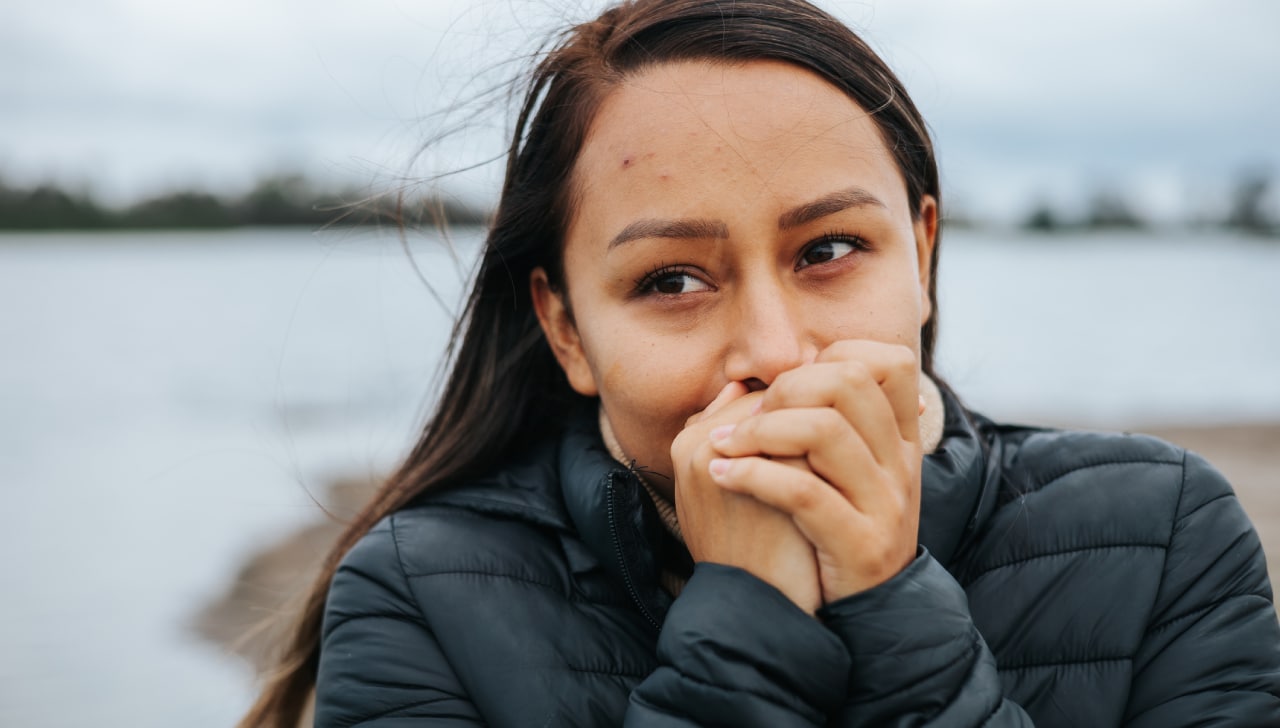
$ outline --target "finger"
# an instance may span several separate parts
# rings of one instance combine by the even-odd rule
[[[671,447],[672,464],[689,462],[705,444],[708,459],[714,455],[708,443],[708,432],[718,425],[734,424],[748,417],[751,411],[763,396],[763,392],[746,392],[745,386],[740,382],[735,382],[725,387],[717,398],[721,400],[714,410],[698,415],[698,421],[688,424],[673,440]]]
[[[686,422],[686,427],[704,420],[723,408],[724,406],[748,393],[749,389],[743,382],[735,380],[727,383],[711,402],[699,412],[688,418]]]
[[[718,485],[729,491],[751,496],[763,503],[789,515],[803,534],[816,547],[829,553],[844,553],[851,540],[856,542],[858,532],[866,529],[855,527],[866,522],[866,517],[861,514],[836,491],[815,475],[779,462],[759,457],[714,459],[709,466],[710,475]]]
[[[808,409],[787,409],[758,415],[737,425],[712,430],[711,447],[720,457],[735,458],[758,456],[775,459],[803,457],[811,471],[861,511],[874,511],[901,501],[902,494],[892,492],[892,478],[888,478],[860,436],[838,412],[828,407]]]
[[[901,437],[912,442],[919,442],[919,409],[920,395],[919,388],[920,366],[916,353],[910,347],[866,340],[843,340],[835,342],[819,353],[816,362],[859,361],[867,368],[885,393],[894,411]]]
[[[791,408],[756,415],[737,423],[731,423],[713,428],[709,434],[710,443],[715,452],[726,457],[741,457],[751,455],[762,455],[774,458],[789,457],[805,457],[826,442],[844,442],[857,439],[857,434],[839,412],[829,407]]]
[[[865,441],[878,462],[885,464],[897,462],[901,458],[902,440],[896,414],[886,394],[870,369],[859,361],[838,361],[810,365],[783,373],[766,392],[762,411],[773,411],[792,408],[832,407],[843,416]]]

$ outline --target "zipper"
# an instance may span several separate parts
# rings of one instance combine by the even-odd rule
[[[618,531],[615,502],[615,474],[611,473],[608,477],[608,501],[607,512],[612,540],[620,569],[630,596],[642,614],[655,631],[661,631],[660,624],[640,597],[624,555],[622,546]]]

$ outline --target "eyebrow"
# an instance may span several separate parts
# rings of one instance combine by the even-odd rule
[[[876,206],[887,209],[887,205],[869,191],[859,187],[852,187],[832,193],[783,213],[778,220],[778,229],[788,230],[847,209],[859,207]]]
[[[711,239],[728,237],[728,229],[726,224],[719,221],[700,219],[682,219],[676,220],[642,219],[628,225],[609,242],[610,249],[624,243],[640,238],[666,238]]]
[[[728,238],[729,233],[727,224],[717,220],[688,218],[675,220],[643,219],[630,223],[609,242],[609,249],[633,240],[647,238],[716,239]],[[831,193],[787,211],[779,216],[777,223],[779,229],[788,230],[838,212],[857,207],[876,206],[887,209],[884,203],[867,190],[859,187],[852,187]]]

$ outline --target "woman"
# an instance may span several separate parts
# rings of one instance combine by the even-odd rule
[[[570,31],[533,73],[512,144],[501,200],[458,337],[461,343],[437,411],[405,464],[348,530],[312,595],[281,667],[245,724],[291,725],[315,688],[317,725],[734,725],[1147,726],[1280,724],[1280,634],[1259,542],[1227,484],[1203,460],[1154,439],[1001,427],[965,410],[933,373],[940,196],[935,159],[923,121],[894,75],[850,30],[803,1],[637,0]]]

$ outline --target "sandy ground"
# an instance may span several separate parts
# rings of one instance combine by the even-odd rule
[[[203,607],[193,620],[193,629],[203,637],[237,653],[261,669],[269,658],[268,646],[276,642],[279,626],[290,613],[289,599],[314,579],[318,564],[341,531],[337,522],[329,521],[311,525],[258,552],[245,565],[221,598]],[[1171,427],[1133,430],[1156,435],[1203,455],[1228,477],[1258,530],[1268,559],[1272,584],[1280,584],[1280,423],[1275,424],[1202,427]],[[338,517],[350,517],[374,486],[368,482],[342,481],[329,485],[326,507]]]

